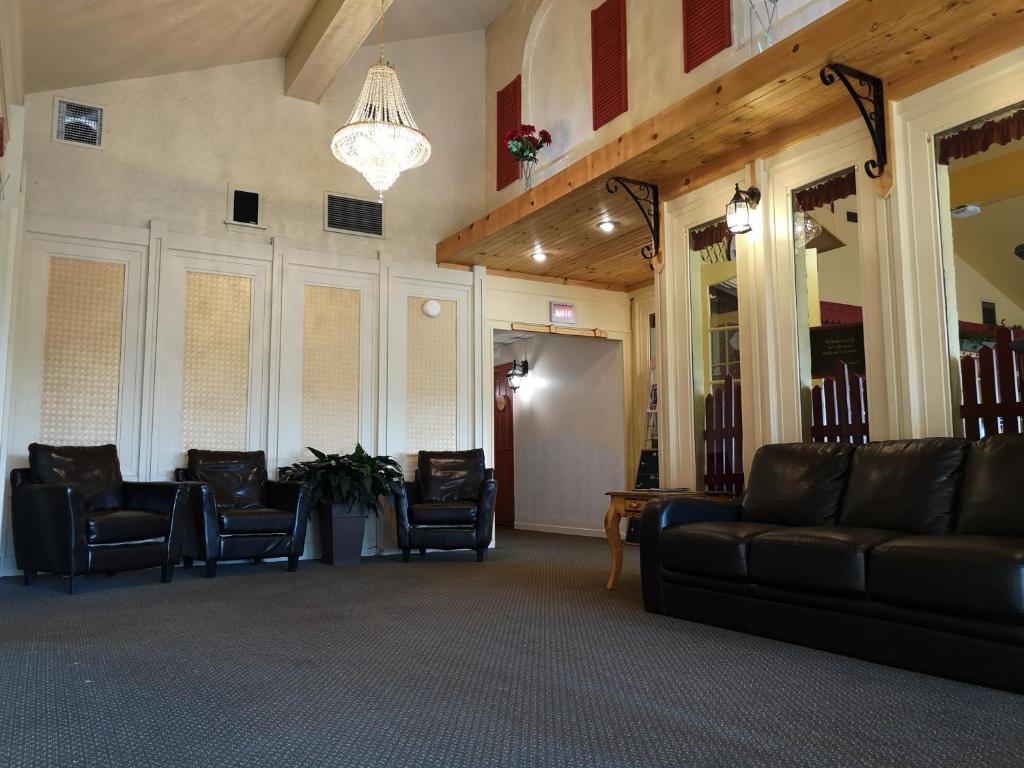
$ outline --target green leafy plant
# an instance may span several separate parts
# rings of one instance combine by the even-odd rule
[[[372,456],[358,444],[352,454],[327,454],[310,447],[315,460],[296,463],[280,472],[283,480],[309,482],[313,487],[316,502],[326,504],[344,504],[351,508],[372,510],[378,516],[383,508],[382,499],[390,499],[401,493],[404,479],[401,468],[396,460],[388,456]]]

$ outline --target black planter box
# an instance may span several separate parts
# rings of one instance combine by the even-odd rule
[[[348,505],[340,504],[331,505],[319,504],[318,509],[321,544],[321,561],[330,565],[343,565],[359,563],[361,556],[365,524],[368,515],[365,510],[352,508]]]

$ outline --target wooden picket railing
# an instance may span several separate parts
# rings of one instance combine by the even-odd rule
[[[704,483],[706,491],[728,493],[738,496],[743,490],[742,420],[741,393],[740,388],[731,375],[726,377],[723,384],[712,386],[712,392],[705,397],[705,427],[703,432],[705,448],[705,468]]]
[[[863,375],[851,372],[845,362],[839,361],[834,376],[825,378],[821,384],[812,388],[811,438],[813,442],[865,444],[870,442],[866,380]]]
[[[983,346],[975,356],[970,354],[962,355],[960,363],[962,402],[960,409],[965,435],[968,439],[977,440],[987,435],[1002,433],[1020,434],[1024,429],[1021,422],[1024,418],[1024,361],[1020,352],[1014,352],[1010,347],[1014,334],[1009,328],[1001,327],[995,331],[996,342],[994,347]]]

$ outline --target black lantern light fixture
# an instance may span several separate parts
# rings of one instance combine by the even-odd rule
[[[510,389],[514,394],[520,387],[524,378],[529,374],[529,366],[528,362],[525,358],[522,362],[514,361],[511,368],[507,373],[506,378]]]
[[[751,220],[751,213],[759,204],[761,197],[761,191],[754,186],[742,191],[737,183],[734,195],[726,207],[726,219],[728,230],[734,234],[744,234],[752,231]]]

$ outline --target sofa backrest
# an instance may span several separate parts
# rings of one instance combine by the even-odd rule
[[[957,533],[1017,537],[1024,537],[1024,487],[1021,483],[1024,472],[1024,435],[1005,434],[989,436],[971,447],[965,467],[964,476],[958,500],[955,529]]]
[[[839,523],[843,526],[894,530],[916,534],[938,534],[951,532],[957,487],[969,446],[967,441],[953,438],[927,438],[923,439],[876,442],[857,447],[853,457],[851,473],[841,509]]]
[[[437,452],[420,451],[418,455],[418,466],[417,481],[420,498],[425,501],[432,500],[452,501],[457,500],[476,500],[485,477],[485,461],[483,449],[475,449],[465,451]]]
[[[87,510],[119,509],[122,503],[122,478],[116,446],[111,444],[96,446],[55,446],[33,443],[28,448],[31,477],[35,483],[74,483],[80,487]]]
[[[218,509],[239,508],[257,508],[263,506],[263,493],[267,475],[264,451],[245,452],[192,450],[188,452],[188,475],[190,480],[206,483],[212,488]]]
[[[746,521],[798,526],[834,525],[849,470],[853,446],[845,444],[794,443],[762,446],[754,455],[743,504],[742,519]]]

